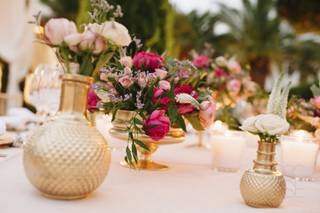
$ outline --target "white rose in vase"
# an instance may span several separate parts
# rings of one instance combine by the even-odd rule
[[[261,133],[265,133],[269,135],[279,135],[283,134],[287,132],[290,126],[288,122],[284,119],[277,115],[273,114],[262,114],[257,116],[256,115],[255,125],[256,129]]]
[[[251,133],[255,134],[259,132],[260,131],[256,128],[255,123],[257,119],[257,116],[252,116],[254,117],[250,117],[245,120],[244,121],[241,127],[239,128],[245,131],[247,131]]]
[[[115,44],[119,46],[128,46],[131,42],[132,41],[130,36],[126,27],[119,23],[114,21],[107,21],[100,27],[102,28],[97,27],[98,30],[101,31],[101,37],[102,35],[105,39],[110,40]]]

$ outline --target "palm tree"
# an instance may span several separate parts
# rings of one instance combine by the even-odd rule
[[[229,53],[235,54],[241,61],[250,65],[252,78],[262,86],[263,86],[267,75],[270,73],[271,66],[271,62],[276,62],[281,61],[284,52],[281,47],[282,41],[286,35],[283,35],[280,30],[280,18],[278,17],[274,8],[274,0],[258,0],[254,2],[249,0],[243,0],[243,10],[234,9],[220,3],[221,10],[220,19],[223,23],[227,24],[231,31],[224,35],[232,38],[227,48]]]

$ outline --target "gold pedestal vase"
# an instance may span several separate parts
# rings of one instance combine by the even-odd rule
[[[144,143],[150,150],[141,149],[138,145],[137,148],[139,155],[139,159],[136,168],[138,169],[155,171],[168,169],[169,167],[166,165],[154,162],[151,158],[152,154],[157,150],[160,145],[167,145],[171,144],[180,143],[185,140],[185,134],[183,130],[179,128],[170,128],[169,133],[162,139],[158,141],[153,140],[148,136],[144,134],[139,134],[138,139]],[[112,136],[118,139],[128,141],[128,136],[127,127],[130,119],[134,116],[135,112],[131,111],[122,110],[118,110],[115,119],[112,123],[113,127],[109,131]],[[125,161],[122,161],[120,164],[125,167],[129,167]]]
[[[98,130],[87,121],[85,117],[87,102],[87,96],[89,88],[92,82],[92,78],[86,76],[66,74],[62,80],[62,88],[59,111],[55,119],[39,127],[27,141],[24,147],[23,162],[26,175],[30,182],[44,195],[51,198],[60,199],[76,199],[83,198],[92,192],[102,183],[108,172],[111,157],[109,148],[105,140]]]
[[[254,160],[254,165],[253,169],[247,170],[242,177],[240,187],[241,194],[246,204],[253,207],[262,208],[275,208],[280,206],[285,196],[286,192],[286,185],[285,180],[283,176],[276,168],[277,163],[275,160],[275,155],[276,143],[260,142],[259,143],[256,160]]]

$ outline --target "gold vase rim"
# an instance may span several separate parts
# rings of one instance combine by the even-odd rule
[[[93,83],[93,78],[89,76],[87,76],[76,74],[63,74],[62,79],[63,81],[67,80],[68,81],[74,81],[82,83],[90,84]]]

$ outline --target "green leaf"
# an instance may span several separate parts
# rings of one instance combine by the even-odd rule
[[[135,124],[142,125],[143,125],[142,121],[135,117],[134,116],[134,120]]]
[[[94,70],[93,71],[92,75],[95,79],[96,76],[98,76],[100,69],[107,64],[112,57],[114,53],[113,51],[109,52],[108,52],[100,56]]]
[[[144,126],[143,125],[143,130],[146,131],[156,127],[160,125],[158,124],[152,124],[154,125]]]
[[[84,57],[83,58],[82,62],[80,66],[80,74],[82,75],[91,76],[93,71],[93,66],[91,60],[91,55],[90,53],[86,53]]]
[[[137,150],[135,144],[136,143],[132,143],[131,147],[132,153],[135,163],[139,162],[138,161],[138,155]]]
[[[134,142],[140,146],[142,148],[148,151],[150,151],[149,147],[144,143],[141,141],[137,139],[134,139]]]
[[[186,127],[184,119],[183,120],[182,116],[178,115],[177,118],[177,122],[180,128],[184,129],[182,130],[186,132]]]
[[[132,164],[132,154],[130,149],[128,148],[130,147],[126,147],[126,157],[128,160],[128,162],[126,163]]]

